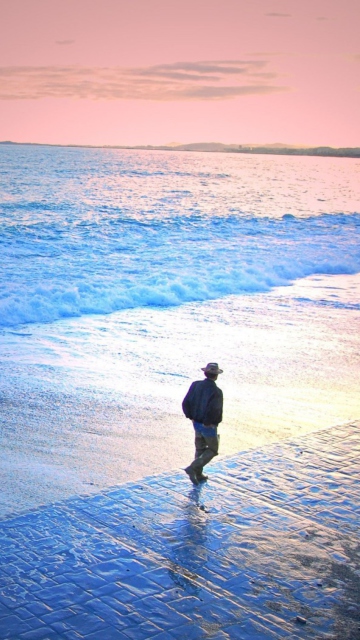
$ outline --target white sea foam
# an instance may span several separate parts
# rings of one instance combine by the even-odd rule
[[[62,232],[53,224],[49,233],[37,228],[35,235],[26,228],[17,228],[9,240],[4,233],[0,311],[1,326],[11,326],[22,323],[45,322],[67,317],[98,313],[107,314],[121,309],[146,306],[170,306],[222,297],[231,294],[262,292],[313,274],[348,274],[360,271],[360,216],[329,215],[306,219],[284,218],[277,220],[263,220],[259,230],[257,219],[225,217],[208,220],[188,220],[188,225],[180,218],[149,225],[123,223],[121,216],[108,230],[108,223],[99,224],[79,233],[75,226]]]
[[[360,214],[351,210],[355,195],[356,164],[347,164],[348,193],[341,210],[329,210],[332,204],[339,205],[336,181],[336,167],[345,168],[336,158],[322,175],[319,163],[328,159],[281,159],[281,173],[276,171],[277,159],[212,155],[205,171],[199,155],[126,153],[85,150],[2,147],[3,200],[1,206],[0,326],[9,327],[19,324],[50,321],[89,314],[107,314],[126,308],[153,306],[175,306],[191,301],[204,301],[234,294],[263,292],[313,274],[348,274],[360,271]],[[283,205],[285,188],[288,192],[287,209]]]
[[[2,483],[0,514],[112,485],[148,474],[186,466],[193,455],[192,426],[181,414],[181,399],[203,363],[217,359],[225,370],[220,383],[225,399],[224,421],[221,426],[221,455],[359,418],[359,276],[343,275],[359,272],[359,161],[344,159],[267,157],[212,154],[185,154],[0,146],[0,281],[1,447]]]

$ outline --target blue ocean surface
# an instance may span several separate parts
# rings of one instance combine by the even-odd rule
[[[359,161],[351,159],[305,158],[88,149],[2,145],[0,149],[0,176],[1,192],[0,215],[1,268],[0,275],[0,326],[6,327],[94,314],[104,314],[135,307],[181,305],[187,302],[217,299],[228,295],[264,292],[314,274],[353,274],[360,271]]]
[[[360,418],[360,160],[348,159],[55,147],[1,144],[0,149],[0,451],[0,517],[75,494],[87,493],[155,473],[185,468],[193,457],[193,427],[181,413],[181,402],[192,380],[202,378],[201,366],[216,360],[224,371],[217,381],[225,396],[220,455],[225,455]]]

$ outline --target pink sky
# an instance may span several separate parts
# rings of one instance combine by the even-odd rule
[[[180,143],[215,141],[227,143],[274,143],[341,146],[360,146],[360,0],[0,0],[0,140],[67,144],[122,145]]]

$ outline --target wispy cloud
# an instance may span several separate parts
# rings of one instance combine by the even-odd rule
[[[39,99],[49,97],[60,97],[80,99],[102,99],[170,101],[175,100],[210,100],[229,99],[244,95],[257,94],[268,94],[276,92],[287,91],[288,87],[279,85],[272,82],[279,76],[268,68],[268,60],[239,60],[182,62],[135,68],[73,67],[0,67],[0,99]]]
[[[274,17],[287,18],[292,17],[291,14],[276,12],[271,12],[264,14],[269,17]]]

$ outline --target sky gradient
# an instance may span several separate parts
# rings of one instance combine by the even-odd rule
[[[215,141],[227,143],[281,143],[308,145],[360,146],[360,0],[214,0],[0,0],[0,140],[62,144],[124,145],[182,143]]]

